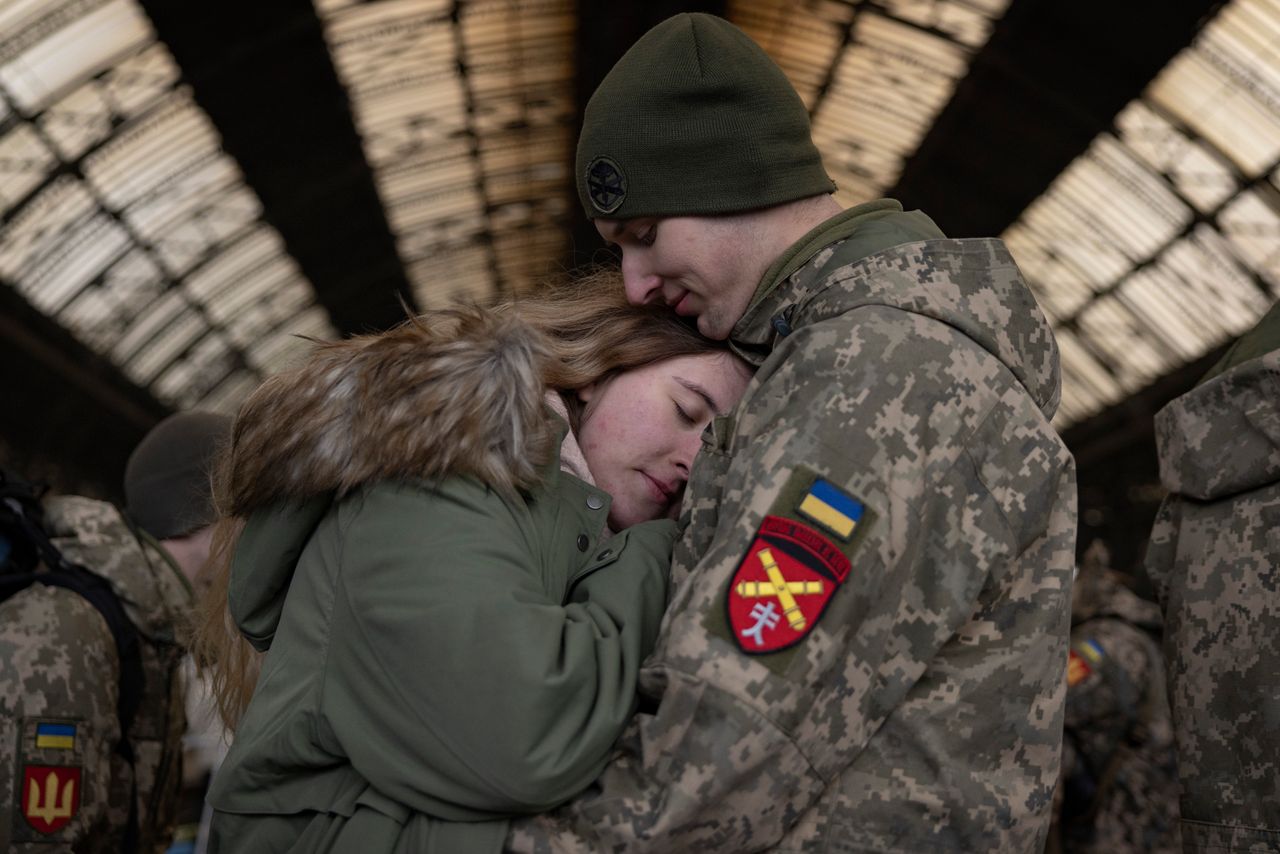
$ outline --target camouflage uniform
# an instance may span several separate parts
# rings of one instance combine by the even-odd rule
[[[1073,589],[1071,650],[1069,664],[1063,766],[1058,789],[1050,852],[1180,852],[1178,828],[1178,785],[1173,731],[1165,687],[1165,672],[1159,644],[1161,618],[1158,606],[1135,595],[1111,571],[1087,558]]]
[[[507,846],[515,851],[1035,851],[1044,845],[1060,755],[1075,526],[1074,463],[1049,422],[1059,397],[1058,355],[1052,334],[1006,249],[996,240],[933,240],[903,244],[892,226],[901,206],[885,201],[849,210],[809,234],[767,274],[755,302],[736,325],[731,341],[760,367],[736,413],[712,424],[692,473],[673,565],[674,593],[655,652],[641,672],[641,710],[595,788],[552,814],[515,822]],[[820,614],[801,603],[834,585]],[[863,233],[878,233],[886,244],[867,254]],[[839,514],[804,509],[818,495]]]
[[[14,852],[61,850],[120,852],[135,784],[127,763],[116,751],[120,728],[117,713],[119,663],[114,641],[101,614],[78,593],[37,583],[0,605],[0,742],[4,766],[0,770],[0,848]],[[163,850],[168,844],[181,773],[181,738],[185,725],[180,669],[181,650],[175,642],[174,629],[191,607],[187,584],[153,540],[136,538],[115,506],[79,497],[59,497],[45,501],[45,529],[69,561],[86,566],[109,579],[139,632],[145,687],[129,738],[134,750],[139,851]]]
[[[1232,354],[1262,353],[1244,360],[1228,357],[1228,368],[1166,406],[1155,418],[1162,482],[1171,493],[1158,513],[1147,556],[1147,568],[1163,607],[1166,621],[1165,649],[1182,787],[1182,834],[1185,852],[1280,851],[1280,468],[1280,309],[1278,305]]]

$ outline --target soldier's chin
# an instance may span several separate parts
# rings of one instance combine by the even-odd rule
[[[727,340],[731,331],[731,327],[718,322],[718,318],[714,314],[704,311],[697,315],[696,325],[699,333],[709,339],[718,341]]]

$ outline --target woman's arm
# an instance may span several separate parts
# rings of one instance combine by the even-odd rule
[[[563,605],[545,590],[534,551],[549,532],[534,529],[522,508],[469,480],[452,479],[435,488],[385,485],[373,488],[343,508],[345,533],[322,700],[325,723],[355,769],[380,792],[409,807],[444,818],[475,817],[476,813],[534,812],[553,806],[584,788],[596,777],[633,709],[638,668],[653,642],[662,613],[674,525],[666,522],[640,525],[609,541],[591,560],[600,565],[575,586],[572,602]]]

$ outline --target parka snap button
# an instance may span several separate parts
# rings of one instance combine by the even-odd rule
[[[590,510],[597,510],[602,508],[604,504],[603,500],[600,496],[592,494],[588,496],[586,500],[586,504]]]
[[[611,549],[606,549],[597,556],[597,560],[605,560],[612,556],[613,553]]]
[[[586,534],[580,534],[577,538],[576,543],[578,550],[584,552],[588,549],[590,542]]]

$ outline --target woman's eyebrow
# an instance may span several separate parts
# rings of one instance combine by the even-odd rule
[[[679,376],[674,376],[675,381],[687,389],[697,394],[703,398],[714,413],[719,416],[724,415],[724,413],[709,392],[703,386]]]

